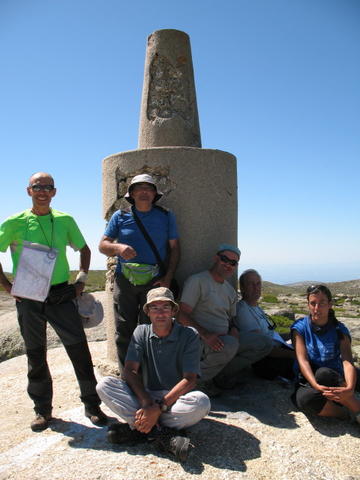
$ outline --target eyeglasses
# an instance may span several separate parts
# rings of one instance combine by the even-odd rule
[[[148,308],[148,310],[155,313],[164,312],[168,312],[172,311],[172,305],[165,305],[161,306],[149,305]]]
[[[30,187],[34,192],[38,192],[43,191],[50,192],[56,188],[52,185],[47,185],[33,184],[35,185],[30,185]]]
[[[230,264],[232,266],[237,266],[239,261],[231,259],[226,256],[226,255],[218,253],[219,254],[217,254],[221,261],[222,262],[226,264]]]

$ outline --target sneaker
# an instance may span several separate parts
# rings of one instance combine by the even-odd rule
[[[108,426],[107,438],[110,443],[119,444],[126,444],[131,446],[140,443],[147,442],[147,434],[142,433],[137,430],[132,430],[127,423],[116,423]]]
[[[171,454],[176,457],[174,458],[181,462],[185,462],[188,456],[190,444],[190,440],[184,432],[166,427],[156,428],[149,435],[154,441],[157,448],[162,452],[166,452]]]
[[[212,398],[220,396],[222,394],[222,390],[218,387],[217,387],[213,381],[214,380],[207,380],[209,381],[199,382],[195,388],[195,390],[197,390],[201,391],[207,395],[208,397]]]
[[[37,432],[45,430],[48,426],[52,418],[51,414],[43,414],[37,413],[35,419],[31,422],[30,426],[32,430],[32,431]]]
[[[98,405],[94,405],[96,406],[85,406],[85,416],[90,419],[90,420],[94,425],[99,426],[104,426],[106,425],[108,421],[108,417],[104,414]]]

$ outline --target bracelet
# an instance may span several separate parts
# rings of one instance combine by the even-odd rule
[[[76,283],[86,283],[86,282],[88,275],[88,274],[83,271],[79,271],[79,272],[76,277],[75,282]]]

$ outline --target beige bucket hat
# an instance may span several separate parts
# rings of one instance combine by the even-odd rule
[[[148,315],[148,309],[147,307],[152,303],[156,301],[163,301],[170,302],[172,303],[174,307],[176,312],[178,311],[179,307],[177,303],[175,302],[173,294],[168,288],[163,287],[160,287],[152,289],[147,293],[147,301],[145,305],[143,307],[144,312]]]
[[[104,316],[104,312],[103,307],[100,301],[95,299],[93,294],[84,292],[81,296],[77,297],[74,301],[76,305],[83,324],[83,328],[92,328],[98,326],[102,321]]]

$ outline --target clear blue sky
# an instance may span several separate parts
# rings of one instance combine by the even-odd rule
[[[92,269],[105,268],[105,258],[97,252],[97,244],[103,232],[101,178],[101,160],[111,154],[136,148],[147,35],[158,29],[173,28],[187,32],[191,39],[203,147],[220,149],[233,153],[238,159],[239,245],[243,253],[240,268],[257,267],[265,279],[281,283],[303,280],[333,281],[360,278],[359,227],[360,87],[360,2],[356,0],[194,0],[171,1],[72,0],[0,0],[0,149],[1,167],[0,220],[31,205],[25,189],[29,177],[34,171],[44,170],[53,173],[59,190],[52,206],[70,213],[76,218],[93,252]],[[2,254],[0,258],[6,270],[10,270],[9,256]]]

